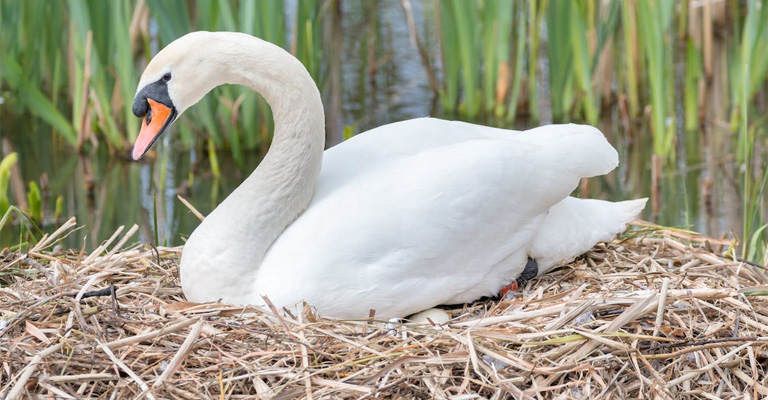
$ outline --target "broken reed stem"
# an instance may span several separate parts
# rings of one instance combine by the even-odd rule
[[[46,357],[58,351],[63,347],[63,343],[59,343],[49,347],[34,356],[30,362],[26,366],[23,370],[16,383],[9,392],[7,396],[8,399],[15,399],[19,398],[29,378],[35,373],[40,362]]]
[[[63,233],[68,232],[76,226],[76,217],[72,217],[59,228],[50,235],[44,235],[41,239],[29,252],[38,252],[46,248],[62,235]]]
[[[180,331],[196,322],[194,319],[184,319],[182,321],[170,326],[140,335],[132,336],[119,340],[113,341],[106,344],[107,347],[114,350],[129,345],[149,340],[172,333]]]
[[[152,400],[157,400],[152,393],[149,393],[149,388],[147,384],[126,365],[118,358],[115,355],[103,342],[96,340],[104,352],[116,366],[117,366],[130,377],[133,381],[137,383],[147,397]]]
[[[205,216],[201,213],[187,200],[180,195],[177,195],[177,197],[182,203],[185,206],[201,221],[205,220]]]
[[[186,356],[191,347],[198,338],[202,330],[204,322],[202,319],[198,319],[187,336],[185,340],[168,365],[165,370],[152,385],[153,388],[156,388],[163,384],[163,382],[179,368],[183,360]]]
[[[683,349],[670,353],[648,355],[644,356],[648,359],[653,359],[676,358],[681,356],[685,354],[703,350],[717,348],[730,347],[744,342],[740,340],[734,340],[732,341],[726,341],[715,343],[704,344],[704,345],[690,347]],[[749,342],[753,343],[758,341],[757,340]],[[762,343],[768,343],[767,341]]]
[[[84,381],[107,380],[117,380],[121,379],[116,375],[107,373],[94,373],[90,374],[68,375],[57,376],[53,376],[45,378],[48,381],[56,383],[77,382]]]
[[[731,359],[735,355],[742,351],[748,346],[752,345],[752,341],[748,343],[745,343],[713,362],[702,368],[681,376],[673,380],[671,380],[667,383],[667,387],[672,387],[676,385],[681,382],[692,379],[696,377],[705,372],[709,371],[713,369],[720,364]]]
[[[653,336],[658,336],[661,325],[663,321],[663,316],[665,308],[669,285],[669,278],[664,278],[662,284],[662,290],[661,288],[659,303],[657,311]]]

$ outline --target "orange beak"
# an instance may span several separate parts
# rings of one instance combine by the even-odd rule
[[[134,160],[139,160],[149,149],[173,120],[176,113],[174,109],[148,98],[146,98],[151,110],[143,117],[141,129],[133,147],[132,156]]]

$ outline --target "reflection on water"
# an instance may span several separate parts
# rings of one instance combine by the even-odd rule
[[[66,239],[64,246],[91,249],[110,236],[118,226],[139,224],[139,241],[155,243],[155,219],[160,244],[179,245],[200,222],[176,197],[182,195],[204,214],[208,213],[253,170],[261,158],[261,154],[246,154],[244,166],[238,168],[226,151],[218,153],[223,176],[215,180],[208,168],[208,160],[190,151],[182,151],[173,144],[174,132],[167,134],[151,160],[138,163],[126,162],[128,153],[109,156],[106,149],[98,148],[86,157],[79,156],[51,137],[50,128],[26,121],[10,121],[4,117],[3,126],[19,155],[19,166],[25,182],[48,175],[46,209],[51,210],[56,197],[60,195],[64,198],[63,216],[75,215],[83,228]],[[345,127],[360,132],[385,123],[429,115],[440,115],[417,50],[412,44],[402,9],[397,1],[344,3],[343,12],[326,19],[326,53],[330,59],[327,78],[321,85],[330,129],[329,144],[340,141]],[[742,209],[739,169],[735,163],[728,125],[729,99],[725,92],[727,74],[715,71],[713,87],[706,100],[707,120],[698,136],[680,134],[677,139],[677,164],[660,172],[658,182],[659,200],[647,209],[644,218],[667,225],[688,227],[716,237],[730,231],[741,233]],[[619,149],[622,166],[609,176],[596,179],[580,189],[584,196],[617,200],[651,195],[653,190],[651,140],[640,128],[644,121],[624,121],[615,106],[604,111],[599,127]],[[430,1],[412,1],[413,14],[420,31],[429,33],[432,28]],[[4,229],[0,234],[0,245],[4,247],[18,242],[18,230]],[[548,115],[546,96],[541,96],[542,115]],[[716,43],[713,50],[725,54],[724,43]],[[514,128],[529,128],[531,124],[519,120]],[[500,121],[488,120],[481,123],[504,126]],[[44,230],[52,231],[57,224],[49,223]],[[434,50],[437,44],[427,41],[427,47]]]
[[[25,181],[39,178],[44,172],[48,177],[48,186],[44,193],[47,209],[52,209],[56,197],[62,195],[64,200],[63,217],[76,216],[81,229],[68,237],[63,243],[65,247],[93,249],[122,225],[129,227],[134,224],[139,225],[138,238],[143,242],[155,242],[154,221],[157,214],[159,244],[179,245],[198,224],[198,220],[177,198],[177,194],[186,197],[202,214],[207,214],[253,170],[261,159],[260,154],[249,154],[242,168],[236,167],[234,161],[223,153],[220,160],[223,173],[219,179],[214,179],[206,164],[193,166],[190,173],[190,152],[178,151],[166,142],[150,161],[135,163],[127,161],[128,151],[120,157],[98,150],[92,156],[83,157],[65,148],[37,145],[51,141],[49,132],[39,128],[15,139],[15,150],[20,154],[19,165]],[[18,230],[4,229],[0,233],[0,241],[3,247],[18,243]],[[51,233],[61,221],[48,221],[44,230]],[[194,181],[192,186],[187,185],[191,175]]]

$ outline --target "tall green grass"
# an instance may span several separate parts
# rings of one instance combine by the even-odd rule
[[[443,64],[440,100],[445,110],[455,111],[469,118],[492,114],[497,117],[527,115],[537,121],[539,108],[537,89],[542,77],[546,77],[554,121],[582,120],[595,124],[605,105],[615,104],[615,99],[601,99],[599,87],[616,85],[614,96],[626,96],[630,115],[634,118],[642,117],[646,106],[650,111],[647,122],[653,141],[653,152],[663,159],[672,160],[675,154],[674,54],[679,38],[684,39],[685,86],[684,103],[686,128],[694,131],[700,124],[698,91],[704,56],[698,41],[688,37],[688,3],[659,0],[635,0],[602,2],[594,0],[557,1],[535,0],[516,2],[472,1],[453,0],[438,3],[440,50]],[[741,38],[727,67],[731,76],[734,111],[732,120],[738,124],[738,108],[742,105],[740,67],[749,56],[750,74],[748,102],[768,81],[768,47],[759,44],[768,42],[768,7],[758,6],[759,2],[752,0],[743,8],[739,3],[729,2],[738,12],[731,34]],[[616,70],[612,76],[603,76],[599,66],[600,58],[605,51],[615,52]],[[540,60],[541,24],[545,26],[546,74],[536,70]],[[527,74],[521,73],[524,65],[528,65]]]
[[[191,3],[180,0],[162,0],[149,2],[150,14],[157,21],[161,46],[192,30],[216,30],[239,31],[251,34],[292,50],[297,57],[305,63],[318,83],[322,78],[320,35],[321,26],[317,22],[322,7],[319,0],[298,1],[293,31],[288,33],[284,2],[280,0],[253,2],[216,1],[210,0]],[[204,132],[210,138],[205,147],[211,160],[215,160],[214,152],[223,147],[229,147],[232,155],[239,165],[243,163],[244,151],[255,150],[268,140],[272,130],[271,113],[265,101],[248,88],[225,86],[216,88],[211,95],[207,96],[191,111],[180,129],[184,143],[190,144]],[[288,35],[294,39],[288,44]],[[197,127],[204,127],[201,133]]]
[[[10,206],[10,202],[8,198],[8,193],[11,170],[12,166],[16,164],[18,157],[16,153],[11,153],[1,159],[0,162],[0,214],[4,215]]]
[[[22,2],[6,0],[0,2],[0,47],[2,54],[0,58],[0,87],[6,88],[10,93],[10,98],[6,98],[6,102],[12,105],[15,113],[22,114],[27,113],[41,119],[51,126],[62,138],[73,145],[77,142],[77,135],[68,109],[59,106],[59,94],[67,87],[64,81],[67,74],[67,57],[62,48],[66,49],[66,36],[61,33],[67,31],[65,20],[60,16],[65,13],[66,4],[62,2],[46,2],[36,1]]]
[[[75,148],[89,147],[91,143],[102,143],[117,151],[128,148],[137,135],[140,121],[131,114],[131,104],[141,70],[156,50],[191,30],[222,30],[247,32],[288,48],[288,36],[294,37],[291,48],[308,66],[313,77],[320,81],[323,72],[320,27],[321,0],[300,1],[293,25],[296,32],[288,32],[284,2],[279,0],[267,1],[204,0],[193,2],[174,0],[139,1],[135,0],[113,1],[75,0],[59,1],[32,0],[28,1],[0,0],[0,47],[4,53],[0,60],[0,86],[9,93],[4,100],[17,117],[29,113],[45,121],[61,139]],[[182,142],[187,146],[202,146],[210,139],[214,149],[229,148],[237,162],[242,162],[244,151],[258,148],[271,134],[271,118],[268,106],[250,90],[238,87],[221,87],[208,96],[178,124]]]
[[[444,109],[469,118],[496,118],[501,126],[523,116],[530,125],[539,122],[541,107],[549,107],[554,122],[582,121],[595,125],[603,114],[612,112],[618,101],[621,116],[633,130],[639,128],[642,135],[633,140],[650,140],[657,178],[673,170],[678,153],[687,156],[682,165],[701,162],[703,131],[715,131],[718,136],[709,138],[710,143],[726,143],[736,149],[736,158],[742,170],[743,257],[761,258],[766,244],[765,186],[768,163],[764,158],[768,132],[763,127],[767,121],[765,103],[768,81],[768,6],[759,0],[742,2],[730,0],[719,10],[727,15],[717,26],[713,21],[716,4],[656,0],[633,0],[619,1],[575,0],[571,1],[533,0],[505,3],[479,0],[439,2],[438,17],[440,49],[443,62],[439,95]],[[732,135],[726,136],[712,126],[723,122],[705,111],[714,89],[710,70],[716,65],[728,74],[726,93],[732,100],[724,103]],[[717,36],[728,43],[727,60],[717,60],[712,53],[713,29],[718,29]],[[548,88],[548,104],[537,97],[542,88]],[[677,190],[654,181],[650,184],[665,191]],[[746,119],[749,109],[762,113],[758,118]],[[605,66],[607,59],[613,63],[613,70]],[[683,196],[696,187],[685,188]],[[687,202],[686,207],[698,207]]]
[[[258,1],[219,0],[155,0],[151,1],[131,0],[106,1],[94,0],[30,1],[0,0],[0,94],[3,98],[2,107],[2,134],[17,137],[25,134],[25,122],[30,116],[49,125],[57,148],[69,147],[96,158],[108,153],[123,158],[138,133],[140,120],[131,113],[131,104],[141,72],[154,53],[175,39],[193,30],[222,30],[247,32],[289,49],[305,64],[319,84],[325,75],[322,28],[323,0],[302,0],[289,15],[282,0]],[[271,140],[272,120],[269,108],[264,100],[247,88],[227,86],[218,88],[187,113],[173,128],[183,148],[193,148],[209,157],[193,157],[206,160],[213,175],[220,176],[219,151],[225,149],[230,151],[237,167],[243,167],[247,151],[259,150]],[[107,177],[94,170],[94,180],[106,179],[111,183],[96,195],[95,211],[89,208],[95,199],[84,174],[67,198],[68,212],[83,216],[80,221],[89,226],[93,237],[98,238],[103,229],[122,219],[141,220],[139,210],[120,210],[119,202],[106,201],[105,193],[115,193],[121,177]],[[25,215],[13,222],[53,223],[64,210],[64,197],[55,197],[55,204],[47,204],[40,186],[34,181],[16,198],[27,199],[28,206],[21,210],[11,205],[7,195],[9,168],[17,160],[14,153],[0,165],[0,216]],[[78,159],[77,169],[92,170],[88,160]],[[163,189],[165,182],[163,169],[154,179]],[[194,180],[194,169],[189,169],[190,185]],[[132,176],[132,186],[139,187],[136,177]],[[167,153],[162,153],[158,160],[167,160]]]
[[[768,40],[768,9],[765,5],[759,6],[757,0],[750,0],[742,34],[740,48],[734,51],[733,58],[737,64],[741,63],[742,69],[734,68],[731,81],[734,95],[733,121],[738,121],[739,150],[737,156],[743,168],[743,208],[742,257],[750,259],[762,258],[764,250],[759,239],[764,234],[768,222],[763,217],[761,200],[764,199],[766,182],[768,178],[768,163],[762,163],[755,169],[752,157],[756,141],[760,137],[764,137],[765,128],[761,126],[748,126],[749,117],[750,99],[765,80],[768,69],[768,49],[764,48]]]
[[[570,1],[566,2],[532,1],[508,2],[451,0],[439,2],[437,12],[443,69],[440,96],[441,103],[445,110],[473,118],[484,114],[512,120],[519,114],[521,106],[527,107],[522,114],[538,118],[539,108],[537,92],[539,85],[537,81],[542,28],[555,26],[559,29],[546,29],[547,35],[546,46],[551,105],[555,120],[566,120],[578,117],[596,124],[600,113],[600,103],[595,74],[597,63],[607,40],[616,30],[619,12],[619,2],[613,2],[603,10],[595,0]]]
[[[643,110],[649,105],[648,126],[653,138],[654,153],[668,160],[674,156],[673,54],[677,37],[685,39],[685,127],[690,131],[699,126],[697,100],[704,55],[697,41],[687,37],[686,28],[698,14],[688,15],[689,3],[658,0],[599,1],[595,0],[554,1],[536,0],[513,2],[448,0],[435,3],[442,64],[440,99],[444,109],[474,118],[484,115],[511,120],[522,115],[537,120],[541,105],[537,96],[545,76],[554,121],[583,120],[595,124],[605,107],[616,100],[601,98],[601,87],[615,85],[614,96],[625,95],[632,118],[643,118]],[[47,122],[67,144],[86,146],[91,134],[115,149],[127,147],[136,136],[139,122],[129,111],[140,69],[156,49],[191,30],[238,30],[256,35],[288,48],[302,60],[319,83],[323,78],[324,64],[321,20],[325,3],[321,0],[299,1],[292,21],[286,21],[284,1],[241,2],[233,0],[158,0],[145,3],[133,0],[113,2],[82,0],[61,2],[0,0],[1,44],[5,55],[0,60],[0,76],[14,114],[31,113]],[[271,129],[268,106],[254,94],[243,88],[223,87],[204,99],[178,126],[185,146],[213,141],[213,148],[229,147],[236,160],[241,160],[244,151],[254,149],[267,140]],[[733,102],[732,123],[736,132],[744,97],[749,102],[766,82],[768,71],[768,52],[762,44],[768,39],[768,8],[753,0],[744,4],[729,0],[729,9],[735,10],[731,34],[737,39],[728,64]],[[606,77],[598,64],[606,51],[615,53],[615,73]],[[740,95],[744,62],[750,64],[748,96]],[[546,56],[545,71],[540,71],[540,56]],[[158,34],[149,32],[150,19]]]

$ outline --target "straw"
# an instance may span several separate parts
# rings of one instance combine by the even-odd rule
[[[65,398],[426,398],[485,399],[635,398],[686,399],[735,398],[749,392],[752,398],[768,395],[764,380],[768,341],[768,303],[759,288],[766,286],[762,267],[723,257],[709,249],[728,242],[701,237],[687,231],[651,230],[641,223],[619,241],[599,245],[582,256],[538,278],[506,300],[483,299],[471,304],[442,307],[453,319],[444,325],[393,324],[375,319],[341,320],[323,317],[302,304],[280,309],[267,300],[266,309],[214,303],[201,305],[185,301],[178,282],[180,248],[147,248],[128,244],[133,228],[120,239],[121,229],[92,254],[80,254],[80,250],[51,250],[55,241],[76,227],[72,222],[27,254],[6,252],[0,260],[0,383],[0,398],[54,397]]]

